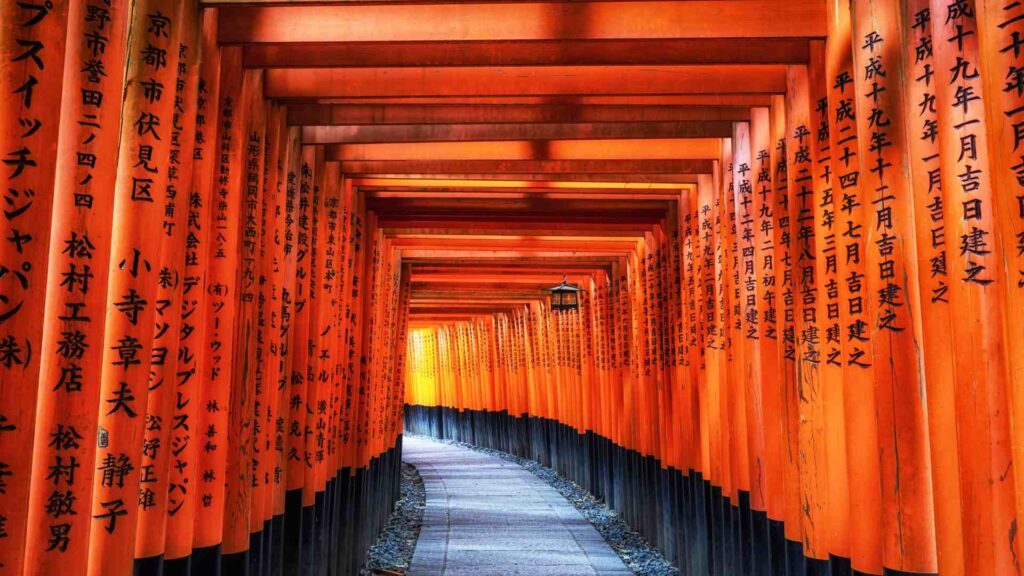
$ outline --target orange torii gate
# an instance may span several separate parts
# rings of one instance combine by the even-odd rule
[[[8,0],[0,5],[0,574],[355,574],[395,503],[404,430],[455,439],[534,458],[603,499],[684,572],[699,575],[997,575],[1018,573],[1024,483],[1017,472],[1024,404],[1023,6],[988,0],[699,0],[422,3]],[[575,310],[552,310],[545,290],[564,279],[583,290]]]

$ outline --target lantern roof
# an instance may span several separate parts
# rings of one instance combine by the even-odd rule
[[[564,276],[562,282],[557,286],[552,287],[547,289],[549,291],[554,293],[573,292],[580,292],[584,290],[576,286],[572,285],[567,282],[567,277]]]

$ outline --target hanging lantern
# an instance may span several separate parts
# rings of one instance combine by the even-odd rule
[[[578,293],[584,290],[567,282],[567,278],[563,275],[563,279],[560,285],[547,289],[551,294],[551,309],[554,311],[572,311],[578,309]]]

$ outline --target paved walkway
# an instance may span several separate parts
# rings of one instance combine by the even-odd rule
[[[515,463],[463,448],[408,436],[403,439],[403,458],[417,468],[424,482],[426,501],[423,524],[408,576],[478,576],[523,575],[538,576],[627,575],[631,573],[588,521],[552,487]]]

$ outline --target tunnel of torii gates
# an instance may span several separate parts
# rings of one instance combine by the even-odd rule
[[[488,446],[538,459],[606,501],[688,575],[928,574],[983,576],[1021,574],[1024,428],[1024,3],[1008,0],[747,0],[491,2],[250,2],[180,0],[2,0],[0,18],[0,575],[246,574],[354,574],[394,505],[403,429]],[[552,312],[547,291],[564,277],[583,290],[577,310]]]

